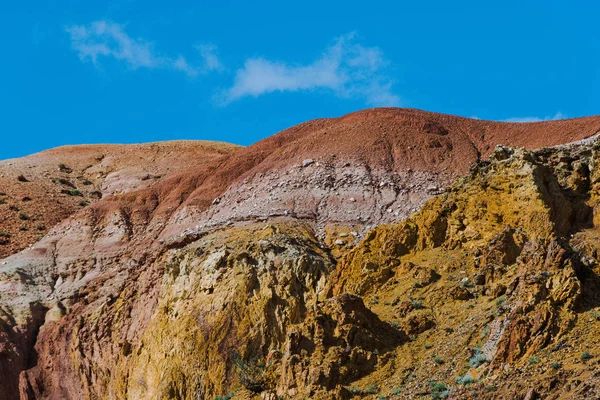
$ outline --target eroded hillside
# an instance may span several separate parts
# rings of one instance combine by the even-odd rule
[[[497,139],[534,147],[589,137],[599,132],[598,118],[533,124],[499,124],[405,110],[373,110],[332,120],[314,121],[289,130],[188,173],[170,177],[145,190],[111,197],[92,205],[61,224],[30,249],[1,261],[0,271],[0,398],[164,398],[168,399],[261,398],[417,398],[422,397],[505,398],[582,398],[598,389],[595,348],[600,337],[595,209],[598,205],[598,149],[592,141],[536,151],[490,146]],[[491,158],[469,169],[468,165],[491,153]],[[446,190],[447,184],[461,174],[468,174]],[[447,146],[427,146],[434,140]]]
[[[195,141],[180,141],[134,145],[100,145],[68,146],[50,150],[23,158],[0,161],[0,259],[17,252],[38,240],[60,221],[101,198],[142,189],[150,186],[165,176],[215,160],[240,148],[226,143]]]

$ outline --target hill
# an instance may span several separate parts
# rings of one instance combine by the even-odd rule
[[[420,396],[467,398],[533,398],[541,394],[554,398],[581,398],[599,389],[593,345],[597,342],[597,246],[594,211],[597,206],[597,147],[593,139],[600,130],[600,117],[526,124],[497,123],[404,109],[373,109],[334,119],[316,120],[285,130],[256,144],[160,180],[148,188],[107,197],[67,218],[29,249],[0,261],[0,398],[164,398],[168,399],[259,398],[412,398]],[[526,148],[496,147],[499,143]]]

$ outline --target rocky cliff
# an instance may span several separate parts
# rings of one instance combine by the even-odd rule
[[[597,222],[600,147],[592,140],[534,151],[491,145],[499,140],[533,148],[592,137],[600,130],[600,118],[532,124],[500,124],[406,110],[371,110],[332,120],[312,121],[183,174],[174,175],[144,190],[106,198],[64,221],[30,249],[0,261],[0,398],[122,399],[307,398],[489,398],[587,398],[599,395],[597,346],[600,336]]]

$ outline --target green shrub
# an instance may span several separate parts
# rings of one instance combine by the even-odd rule
[[[496,306],[500,307],[500,306],[504,305],[503,304],[506,300],[506,296],[502,295],[504,296],[500,296],[497,300],[496,298]]]
[[[400,395],[403,391],[403,389],[399,387],[395,388],[391,391],[392,396],[393,395]]]
[[[268,368],[264,361],[260,358],[252,358],[248,360],[244,360],[239,353],[234,352],[233,357],[233,365],[237,373],[240,383],[247,389],[258,394],[267,388],[267,372]]]
[[[488,358],[482,353],[481,353],[479,349],[476,349],[474,353],[470,359],[469,359],[468,363],[472,368],[476,368],[484,364],[489,362]]]
[[[213,399],[215,400],[230,400],[234,395],[233,391],[232,393],[227,394],[222,396],[218,396]]]
[[[531,365],[536,364],[539,362],[539,357],[534,355],[529,358],[529,362]]]
[[[558,362],[555,362],[551,364],[551,367],[555,370],[559,370],[562,366],[562,364]]]
[[[429,384],[430,385],[432,389],[431,396],[432,399],[443,399],[447,397],[450,393],[451,388],[448,388],[446,384],[442,382],[431,381]]]
[[[436,355],[435,357],[434,355],[434,362],[439,365],[444,364],[444,362],[440,357]]]
[[[583,362],[584,361],[588,360],[592,358],[592,356],[589,351],[585,351],[581,354],[580,358]]]
[[[591,317],[596,320],[600,321],[600,311],[596,310],[591,310],[589,313],[590,317]]]
[[[9,238],[11,237],[11,234],[5,231],[0,231],[0,237]]]
[[[460,385],[464,385],[466,386],[477,382],[476,381],[470,374],[466,374],[457,378],[456,379],[456,383]]]
[[[375,384],[371,384],[367,386],[364,391],[367,394],[375,394],[379,393],[379,386]]]
[[[349,392],[355,396],[359,396],[371,394],[375,394],[379,393],[379,386],[375,384],[370,384],[364,388],[354,387],[350,387],[346,388]]]
[[[415,300],[414,299],[411,303],[411,304],[413,308],[418,310],[419,309],[423,309],[424,307],[422,303],[422,302]]]
[[[486,392],[493,392],[497,391],[497,386],[493,385],[489,386],[486,386],[485,389]]]

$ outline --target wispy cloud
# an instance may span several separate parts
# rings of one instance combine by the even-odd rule
[[[393,81],[386,75],[385,70],[389,63],[379,48],[366,46],[356,43],[355,33],[351,33],[340,37],[315,61],[307,65],[298,65],[261,58],[252,58],[245,61],[244,67],[237,71],[232,87],[222,94],[223,103],[229,103],[249,96],[254,97],[273,92],[287,92],[317,90],[327,90],[339,97],[364,99],[368,104],[378,106],[384,105],[393,106],[399,105],[400,99],[392,90]]]
[[[64,29],[70,34],[72,47],[78,54],[82,61],[90,61],[97,66],[101,57],[112,58],[122,61],[131,69],[145,68],[154,69],[158,68],[178,70],[183,72],[192,78],[212,71],[219,71],[223,69],[217,54],[217,47],[211,44],[199,45],[195,46],[201,60],[200,65],[191,65],[183,56],[171,57],[160,54],[154,48],[152,43],[141,38],[133,38],[125,32],[124,26],[110,21],[96,21],[86,25],[76,25],[68,26]]]
[[[559,120],[567,118],[568,117],[560,112],[558,112],[553,116],[548,116],[543,118],[537,117],[523,117],[509,118],[505,120],[503,121],[505,122],[523,123],[532,122],[537,122],[555,120]]]

